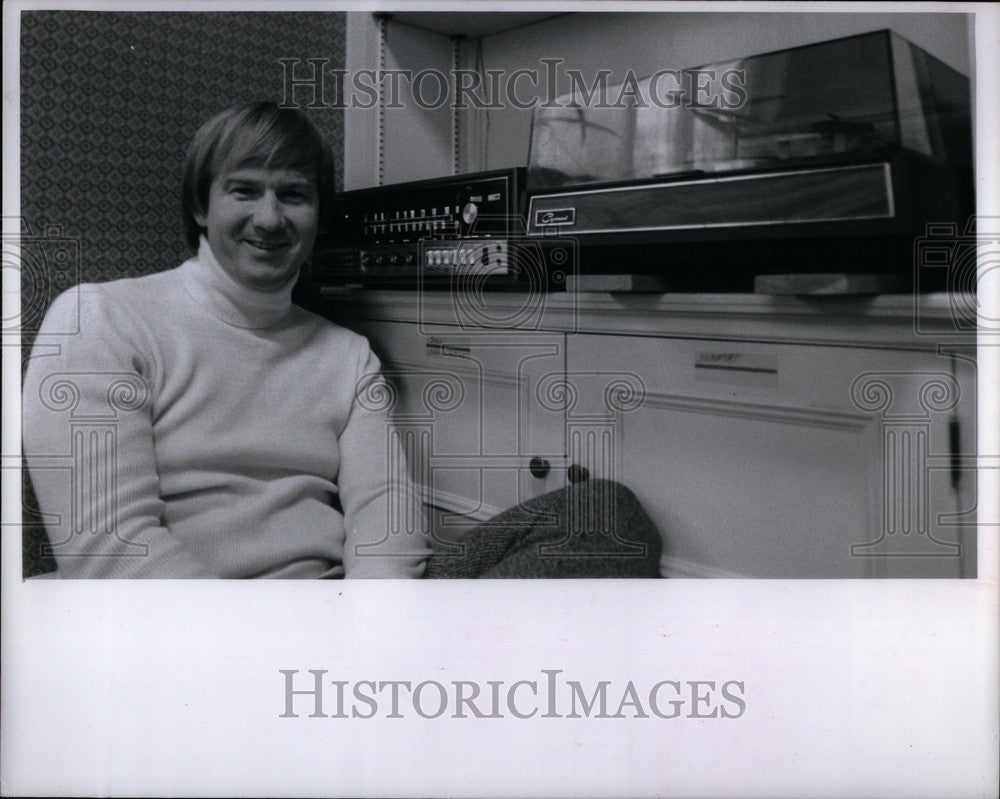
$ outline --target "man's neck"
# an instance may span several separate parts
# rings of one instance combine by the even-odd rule
[[[215,317],[226,323],[237,327],[253,329],[271,327],[286,316],[292,305],[291,296],[297,275],[291,275],[286,285],[270,290],[257,290],[240,284],[225,271],[216,259],[206,238],[202,236],[197,257],[188,261],[181,267],[186,288],[196,302]]]

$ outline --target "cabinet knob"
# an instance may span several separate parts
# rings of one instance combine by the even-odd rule
[[[588,469],[577,464],[572,464],[567,471],[567,477],[570,483],[574,484],[588,480],[590,475]]]
[[[541,479],[548,475],[550,469],[550,465],[549,461],[543,458],[537,456],[532,458],[529,464],[529,470],[533,477]]]

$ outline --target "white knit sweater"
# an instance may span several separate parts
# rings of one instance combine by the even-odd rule
[[[203,239],[198,256],[169,271],[145,277],[82,286],[61,295],[50,308],[36,342],[23,387],[24,451],[62,577],[420,577],[429,552],[404,458],[385,420],[383,386],[372,380],[380,367],[365,339],[291,304],[291,286],[277,294],[260,294],[239,285],[224,272]]]

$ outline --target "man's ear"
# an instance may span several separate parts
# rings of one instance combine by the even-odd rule
[[[197,210],[193,212],[193,217],[199,227],[203,228],[207,228],[207,213],[201,210]]]

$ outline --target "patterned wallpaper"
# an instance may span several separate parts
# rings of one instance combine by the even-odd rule
[[[24,233],[42,241],[32,253],[22,246],[22,346],[27,354],[48,303],[68,285],[146,274],[174,267],[187,257],[179,205],[181,167],[190,136],[206,118],[227,107],[258,99],[282,100],[283,73],[279,58],[328,58],[331,69],[344,66],[346,20],[344,13],[230,13],[27,11],[21,13],[21,222]],[[52,563],[40,555],[41,531],[31,520],[34,497],[26,490],[25,577],[49,569]],[[338,162],[338,185],[342,185],[343,112],[334,108],[307,111],[333,146]],[[51,254],[70,253],[60,265]],[[51,246],[61,235],[64,245]]]

